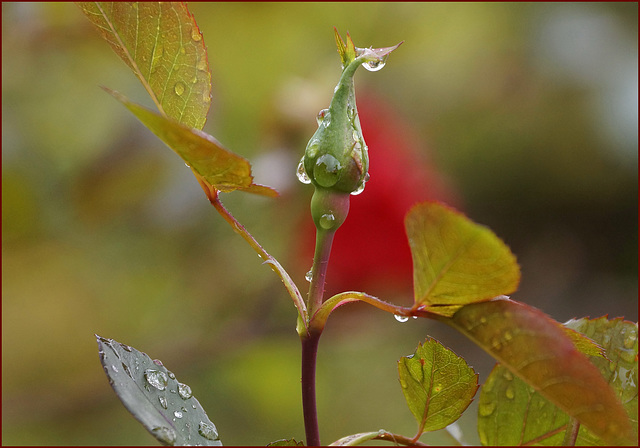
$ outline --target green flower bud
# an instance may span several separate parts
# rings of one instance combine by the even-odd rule
[[[334,91],[334,95],[328,109],[321,110],[317,117],[318,128],[308,143],[303,157],[298,168],[298,177],[304,183],[311,183],[317,188],[312,201],[312,212],[317,228],[337,228],[343,222],[348,210],[348,195],[361,193],[369,177],[368,172],[369,163],[367,147],[363,137],[356,105],[353,77],[360,64],[370,71],[377,71],[383,67],[388,54],[399,46],[376,49],[363,49],[355,47],[348,33],[346,45],[335,29],[336,40],[343,67],[342,75]],[[321,210],[321,204],[338,203],[346,200],[347,206],[341,205],[338,209],[345,210],[344,217],[339,218],[331,209]],[[333,191],[339,199],[328,200]],[[332,214],[335,218],[331,226],[329,218]]]

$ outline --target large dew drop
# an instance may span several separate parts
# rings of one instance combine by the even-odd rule
[[[305,275],[305,279],[309,282],[313,281],[312,280],[312,270],[310,269]]]
[[[408,316],[404,316],[396,314],[394,314],[394,318],[399,322],[403,323],[408,321],[409,319],[409,317]]]
[[[168,403],[166,397],[162,396],[159,396],[159,400],[160,404],[163,409],[167,409],[168,407]]]
[[[152,369],[147,369],[144,374],[146,379],[149,384],[159,390],[165,390],[167,386],[168,382],[168,377],[164,372]]]
[[[373,72],[381,70],[385,66],[386,62],[386,57],[383,58],[378,60],[377,60],[365,62],[361,65],[367,70]]]
[[[215,425],[200,421],[198,431],[200,435],[209,440],[215,441],[219,439],[218,431]]]
[[[178,393],[181,398],[186,400],[192,397],[192,393],[191,388],[187,385],[182,383],[178,383]]]
[[[309,184],[312,182],[311,181],[306,172],[304,166],[304,156],[300,161],[297,168],[296,174],[299,181],[304,184]]]
[[[316,182],[323,187],[330,187],[336,184],[339,178],[341,166],[340,162],[335,157],[330,154],[322,154],[316,161],[313,174]]]

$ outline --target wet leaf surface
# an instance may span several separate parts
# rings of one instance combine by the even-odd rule
[[[438,203],[425,202],[412,207],[405,219],[405,225],[413,260],[415,305],[424,305],[432,313],[450,316],[458,310],[461,305],[490,299],[498,295],[511,293],[516,290],[520,279],[520,270],[515,258],[507,246],[488,228],[473,222],[460,213]]]
[[[450,319],[442,319],[461,331],[500,362],[507,371],[501,371],[489,382],[485,393],[492,393],[498,401],[480,400],[479,413],[482,418],[490,418],[500,405],[515,403],[518,407],[534,401],[532,389],[583,425],[598,437],[611,444],[628,444],[633,440],[631,427],[627,414],[618,397],[598,368],[584,355],[580,352],[558,323],[536,309],[504,298],[464,306]],[[564,424],[549,410],[544,420],[546,424]],[[523,389],[518,388],[512,383],[517,375],[529,385]],[[593,356],[592,360],[608,362],[600,356]],[[489,433],[485,433],[487,443],[491,444]],[[533,405],[543,407],[537,400]],[[501,429],[494,425],[490,431]],[[633,357],[625,351],[625,356]],[[496,377],[502,378],[498,383]]]
[[[187,126],[202,129],[205,123],[211,102],[211,76],[204,39],[194,19],[184,2],[78,2],[77,4],[114,50],[133,71],[140,80],[160,110],[168,116]]]
[[[160,361],[151,359],[148,355],[114,340],[101,337],[96,334],[101,362],[112,387],[126,408],[159,441],[165,445],[192,445],[221,446],[217,430],[188,386],[178,381],[173,373],[167,370]]]
[[[444,428],[458,419],[471,402],[478,388],[477,375],[464,359],[458,356],[434,339],[427,339],[424,344],[419,345],[416,351],[413,355],[401,358],[398,362],[398,367],[401,386],[409,407],[418,422],[420,428],[419,432],[432,431]]]
[[[105,89],[122,103],[147,127],[180,156],[196,175],[217,190],[225,192],[240,190],[271,197],[279,195],[275,190],[265,186],[254,184],[250,164],[246,159],[226,149],[213,137],[199,130],[187,127],[173,120],[164,117],[129,100],[120,93]]]

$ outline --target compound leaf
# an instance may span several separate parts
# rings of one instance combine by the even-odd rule
[[[511,293],[517,289],[520,277],[519,267],[514,256],[506,245],[489,229],[473,222],[458,212],[438,203],[425,202],[414,206],[405,217],[405,226],[413,258],[415,306],[421,306],[432,313],[448,316],[453,315],[462,305],[490,299],[498,295]]]
[[[195,128],[190,128],[130,101],[125,97],[117,92],[104,88],[122,103],[147,127],[180,156],[193,171],[197,178],[202,180],[217,190],[225,192],[239,190],[262,195],[274,197],[279,194],[274,190],[261,185],[253,184],[253,178],[251,174],[251,165],[246,159],[226,149],[213,137]]]
[[[83,12],[97,28],[103,37],[130,68],[140,80],[162,114],[167,116],[189,127],[203,129],[211,103],[211,77],[205,44],[201,32],[184,2],[78,2],[77,4]]]
[[[159,360],[152,360],[148,355],[126,345],[96,335],[101,362],[112,387],[129,412],[159,441],[165,445],[192,445],[221,446],[216,427],[210,420],[197,399],[193,397],[189,386],[178,382],[174,374],[168,371]]]
[[[633,439],[631,425],[619,398],[598,369],[576,346],[559,324],[535,308],[504,298],[464,306],[450,319],[441,319],[461,331],[501,363],[509,372],[511,376],[518,376],[546,399],[590,430],[593,434],[610,444],[629,444]],[[516,400],[516,390],[504,389],[497,392],[504,401]],[[480,402],[480,414],[490,416],[496,403]],[[591,359],[605,360],[598,355]],[[518,401],[525,398],[517,397]]]
[[[483,445],[516,445],[530,444],[560,445],[565,439],[570,417],[503,366],[497,365],[483,386],[480,394],[478,428]],[[637,434],[638,381],[637,358],[637,324],[624,321],[620,318],[612,320],[603,317],[595,320],[583,319],[569,321],[565,325],[590,336],[606,348],[607,359],[597,354],[589,358],[611,386],[620,400],[627,413],[632,426],[632,433]],[[577,434],[576,445],[606,445],[605,441],[581,425]]]
[[[401,386],[409,407],[419,425],[419,432],[440,430],[458,419],[471,402],[478,388],[477,375],[465,360],[443,346],[436,340],[430,338],[418,347],[413,355],[401,358],[398,362],[398,367]]]

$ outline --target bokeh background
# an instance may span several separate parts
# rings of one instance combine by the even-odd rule
[[[638,4],[608,3],[196,3],[189,5],[204,35],[213,75],[213,105],[205,130],[253,163],[256,181],[277,187],[283,194],[277,201],[234,192],[224,197],[225,204],[304,289],[304,274],[310,266],[313,232],[307,210],[312,188],[296,182],[294,170],[315,127],[315,113],[327,106],[340,71],[332,30],[349,31],[357,46],[384,47],[405,40],[380,73],[358,72],[355,78],[360,114],[371,157],[371,180],[363,194],[353,198],[351,216],[338,236],[327,290],[360,289],[397,303],[411,304],[411,270],[401,220],[412,203],[426,199],[442,200],[493,229],[515,252],[524,273],[519,291],[511,297],[539,308],[561,322],[582,316],[638,318]],[[211,208],[187,167],[126,110],[98,87],[103,84],[150,106],[143,88],[72,3],[2,3],[2,443],[12,445],[75,445],[154,444],[154,439],[127,413],[110,388],[99,363],[94,333],[129,344],[160,360],[191,388],[219,429],[224,444],[264,444],[282,437],[304,440],[299,385],[299,344],[295,330],[295,310],[277,278]],[[321,341],[318,371],[319,416],[324,444],[351,433],[383,429],[413,436],[417,426],[405,403],[397,379],[397,360],[430,335],[466,358],[484,381],[494,362],[469,342],[439,323],[416,320],[401,324],[387,314],[361,304],[344,307],[332,316]],[[474,403],[460,421],[464,442],[477,443]],[[423,436],[428,444],[450,443],[446,433]]]

